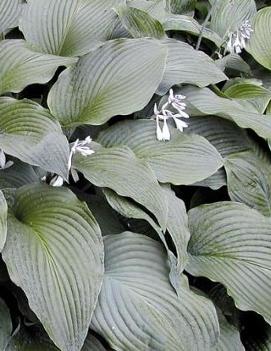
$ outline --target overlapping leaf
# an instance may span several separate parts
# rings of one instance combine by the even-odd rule
[[[7,215],[8,209],[6,201],[2,191],[0,191],[0,252],[2,251],[6,241],[7,233]]]
[[[77,59],[54,56],[39,53],[30,48],[24,40],[5,40],[0,43],[0,95],[7,92],[19,92],[25,88],[28,85],[35,83],[43,84],[48,82],[53,76],[59,65],[60,66],[67,66],[77,61]]]
[[[226,80],[227,78],[222,71],[218,68],[210,57],[201,51],[197,51],[187,44],[183,42],[172,39],[164,40],[164,44],[168,49],[168,54],[165,72],[161,83],[157,91],[158,95],[164,95],[169,89],[173,85],[184,83],[188,83],[202,87],[217,83]]]
[[[99,187],[104,187],[112,189],[119,195],[131,198],[138,203],[142,205],[154,215],[163,229],[165,228],[167,220],[167,202],[164,193],[157,180],[151,168],[144,160],[140,160],[128,147],[113,147],[106,149],[102,148],[90,156],[86,157],[78,155],[74,158],[73,166],[83,174],[88,181]]]
[[[62,351],[80,351],[88,330],[91,318],[101,286],[103,274],[103,246],[100,230],[94,218],[86,205],[82,203],[68,190],[64,188],[55,188],[43,185],[29,185],[21,188],[16,192],[13,206],[10,212],[8,220],[8,234],[6,243],[3,253],[3,258],[7,266],[9,274],[14,283],[23,289],[28,299],[30,307],[34,311],[52,340]]]
[[[112,117],[116,115],[127,115],[143,108],[151,98],[160,83],[164,71],[165,61],[167,53],[166,47],[151,39],[120,39],[108,42],[99,48],[81,58],[75,67],[65,70],[60,76],[57,82],[50,91],[48,102],[51,111],[65,127],[75,126],[79,124],[91,124],[96,125],[103,124]]]
[[[2,299],[0,299],[0,346],[1,350],[5,350],[11,336],[12,330],[13,329],[9,311],[6,305]]]
[[[20,28],[28,42],[39,51],[50,54],[62,56],[80,56],[85,54],[105,40],[109,39],[117,21],[117,14],[111,9],[118,4],[123,3],[123,0],[46,0],[46,3],[42,0],[29,0],[24,8],[20,24]]]
[[[105,237],[105,263],[106,271],[103,285],[91,324],[93,328],[107,339],[113,349],[134,351],[143,350],[172,351],[177,349],[181,351],[195,351],[208,350],[216,343],[218,328],[216,314],[212,305],[208,300],[191,292],[185,283],[183,283],[180,297],[178,297],[168,282],[168,268],[166,264],[166,258],[161,249],[160,244],[145,236],[138,234],[127,232],[122,234]]]
[[[2,33],[9,29],[17,26],[18,24],[19,15],[20,15],[22,8],[22,1],[20,0],[1,0],[0,5],[0,33]]]
[[[218,281],[226,286],[229,295],[233,297],[235,303],[238,308],[245,311],[250,310],[256,311],[264,317],[269,324],[271,321],[270,307],[271,301],[270,293],[271,283],[271,220],[255,210],[251,209],[243,204],[231,202],[220,202],[201,206],[189,211],[189,225],[191,233],[191,239],[188,249],[190,257],[186,270],[190,273],[197,276],[204,276],[214,281]]]
[[[172,137],[169,143],[157,141],[155,133],[155,122],[148,120],[140,120],[136,121],[128,121],[117,124],[101,133],[97,141],[108,147],[120,145],[125,145],[132,149],[139,158],[145,160],[154,171],[159,181],[163,183],[172,183],[177,185],[184,184],[191,184],[204,179],[215,173],[223,164],[222,158],[216,150],[205,138],[195,135],[185,135],[172,128]]]
[[[89,332],[89,335],[88,335],[84,345],[82,349],[82,351],[106,351],[106,350],[98,339],[93,335],[92,336]]]
[[[27,163],[38,166],[48,171],[54,172],[66,178],[68,171],[68,163],[69,147],[68,142],[61,129],[57,121],[54,121],[48,110],[29,100],[16,100],[12,98],[2,97],[0,99],[0,147],[6,153],[18,158]]]

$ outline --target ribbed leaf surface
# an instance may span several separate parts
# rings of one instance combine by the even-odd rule
[[[64,71],[60,76],[57,82],[51,90],[48,99],[48,104],[54,116],[58,118],[62,125],[67,126],[74,126],[80,124],[91,124],[96,125],[103,124],[112,117],[116,115],[126,115],[141,109],[148,103],[158,86],[162,78],[165,64],[165,60],[167,52],[166,48],[154,40],[148,39],[120,39],[111,41],[107,43],[83,57],[78,61],[77,65]]]
[[[106,350],[97,338],[89,333],[82,349],[82,351],[106,351]]]
[[[33,167],[20,161],[16,159],[15,162],[12,167],[11,167],[1,170],[0,175],[0,189],[14,188],[18,188],[22,186],[30,183],[39,182],[40,180],[37,174],[34,170]]]
[[[21,12],[22,6],[22,1],[20,0],[1,0],[0,3],[0,33],[4,32],[9,29],[17,26],[18,24],[18,19]]]
[[[24,89],[28,85],[36,83],[44,84],[48,82],[53,76],[59,65],[60,66],[67,66],[77,61],[78,59],[61,57],[43,54],[33,51],[24,40],[5,40],[0,43],[0,95],[7,92],[13,92],[17,93]]]
[[[92,320],[92,327],[106,338],[114,349],[118,351],[136,351],[141,350],[150,351],[154,350],[159,351],[185,351],[189,350],[196,351],[208,350],[217,340],[217,319],[215,311],[210,301],[191,292],[184,283],[180,297],[177,297],[168,280],[168,268],[166,264],[166,257],[161,249],[160,244],[145,236],[138,234],[127,232],[119,235],[113,235],[105,237],[105,263],[106,271],[102,289]]]
[[[167,220],[167,202],[163,191],[150,167],[145,161],[138,159],[132,151],[127,147],[114,147],[107,149],[101,149],[91,156],[85,157],[78,155],[74,158],[73,166],[81,172],[90,182],[99,187],[106,187],[112,189],[119,195],[131,198],[153,213],[163,229],[165,228]]]
[[[6,241],[7,233],[7,216],[8,210],[7,203],[3,194],[1,190],[0,192],[0,253],[3,249]]]
[[[85,54],[102,42],[109,39],[116,23],[117,16],[112,9],[114,6],[123,2],[122,0],[48,0],[29,0],[24,8],[20,24],[20,28],[24,35],[27,41],[39,51],[50,54],[64,56],[80,56]]]
[[[68,167],[68,163],[69,147],[68,142],[61,129],[57,121],[54,121],[48,110],[29,100],[17,100],[6,97],[0,97],[0,128],[2,132],[0,135],[0,147],[6,153],[18,158],[27,163],[38,166],[48,171],[57,173],[67,179]]]
[[[169,143],[157,141],[155,131],[156,126],[154,121],[146,120],[140,120],[136,121],[128,121],[117,124],[101,133],[98,139],[99,142],[107,147],[119,145],[125,145],[132,149],[139,158],[145,160],[154,171],[159,181],[163,183],[172,183],[178,185],[188,185],[204,179],[215,173],[223,164],[222,158],[216,150],[205,138],[194,135],[185,135],[172,128],[172,137]]]
[[[103,245],[100,230],[94,218],[86,205],[77,200],[74,194],[64,188],[55,188],[43,185],[30,185],[17,189],[13,207],[10,212],[8,220],[8,234],[6,243],[3,253],[3,258],[7,266],[9,274],[13,282],[24,290],[29,302],[30,308],[34,311],[52,340],[63,351],[80,351],[88,331],[91,318],[101,286],[103,274]]]
[[[200,206],[189,211],[189,223],[191,234],[191,239],[188,248],[190,258],[186,270],[191,274],[197,276],[204,276],[214,281],[218,281],[226,286],[229,295],[232,296],[237,307],[242,310],[252,310],[257,312],[263,316],[267,322],[271,323],[271,315],[270,311],[271,297],[270,293],[271,285],[271,220],[258,212],[242,204],[231,202],[219,202],[214,204]]]
[[[191,46],[183,42],[172,39],[168,39],[162,42],[168,49],[168,54],[165,72],[161,83],[157,91],[158,95],[163,95],[174,85],[184,83],[192,84],[197,86],[202,87],[217,83],[226,80],[227,78],[222,71],[218,68],[210,57],[201,51],[197,51]]]

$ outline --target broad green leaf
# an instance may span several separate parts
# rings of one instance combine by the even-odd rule
[[[171,269],[170,276],[171,283],[178,293],[179,285],[179,278],[185,267],[187,260],[187,246],[190,236],[185,205],[182,200],[176,197],[173,191],[165,187],[164,190],[167,201],[168,209],[168,217],[166,227],[167,231],[171,238],[176,250],[177,258],[168,246],[164,233],[160,227],[155,223],[151,216],[134,203],[123,197],[118,196],[116,193],[108,189],[104,190],[106,198],[110,205],[123,216],[129,218],[141,219],[147,221],[157,233],[164,245],[167,251]]]
[[[112,189],[119,195],[131,198],[138,203],[142,205],[148,210],[154,214],[157,220],[163,229],[165,228],[167,219],[167,202],[164,193],[157,180],[151,168],[144,160],[140,160],[128,147],[113,147],[108,149],[102,148],[90,156],[85,157],[80,155],[75,155],[73,165],[73,167],[82,173],[88,181],[99,187],[104,187]]]
[[[6,241],[7,233],[7,219],[8,209],[6,200],[1,190],[0,192],[0,253],[3,249]]]
[[[161,142],[156,139],[156,126],[154,121],[146,120],[139,120],[135,121],[127,121],[116,124],[103,132],[99,136],[98,141],[106,147],[125,145],[132,149],[138,157],[148,163],[155,173],[159,181],[163,183],[171,183],[177,185],[189,185],[202,180],[214,174],[223,164],[222,158],[216,150],[205,138],[195,135],[186,135],[172,128],[171,132],[172,136],[170,142]]]
[[[227,185],[226,174],[224,168],[221,168],[213,175],[205,179],[204,180],[193,184],[193,186],[198,186],[211,188],[213,190],[217,190],[226,185]]]
[[[103,346],[99,340],[93,335],[89,333],[85,341],[85,343],[82,349],[82,351],[107,351]]]
[[[44,185],[29,185],[18,189],[15,195],[14,204],[10,211],[8,219],[8,232],[6,244],[3,251],[3,258],[6,264],[11,280],[17,285],[22,288],[28,299],[30,307],[38,317],[50,337],[62,351],[80,351],[87,333],[93,312],[101,286],[103,275],[103,245],[100,230],[93,216],[85,204],[80,202],[72,192],[65,188],[55,188]]]
[[[270,25],[271,17],[271,7],[265,7],[258,12],[254,20],[254,26],[253,24],[254,31],[246,49],[254,58],[257,61],[263,66],[271,71],[271,57],[270,59],[271,53],[271,23]]]
[[[0,128],[1,132],[0,137],[0,147],[4,152],[17,158],[27,163],[38,166],[48,171],[54,172],[66,179],[68,174],[68,166],[69,146],[68,142],[61,129],[57,121],[54,121],[48,110],[45,109],[38,104],[30,100],[16,100],[12,98],[4,97],[0,97]]]
[[[40,180],[37,174],[34,170],[33,167],[20,161],[16,159],[15,159],[12,167],[7,168],[0,171],[0,189],[14,188],[18,188],[29,183],[40,182]]]
[[[249,152],[239,153],[229,156],[225,163],[225,168],[227,173],[228,185],[228,191],[230,196],[233,201],[241,202],[252,208],[254,208],[266,216],[271,216],[271,164],[257,156],[255,153]]]
[[[183,15],[172,15],[167,17],[165,21],[163,23],[164,30],[169,31],[175,31],[186,32],[197,36],[202,35],[203,38],[211,41],[216,44],[217,47],[220,47],[222,44],[222,38],[215,32],[208,28],[204,27],[201,25],[192,17],[187,16]]]
[[[228,33],[236,31],[245,20],[250,20],[251,22],[256,13],[256,5],[254,0],[216,0],[213,5],[214,7],[211,19],[210,28],[216,32],[224,39],[226,39]]]
[[[197,0],[166,0],[166,6],[168,10],[169,11],[174,14],[181,14],[189,12],[194,10]]]
[[[152,17],[156,19],[161,22],[163,22],[168,15],[168,13],[165,8],[165,4],[164,0],[126,0],[127,5],[137,9],[142,10],[146,12]]]
[[[162,80],[157,91],[158,95],[164,95],[173,85],[185,83],[202,87],[217,83],[221,81],[227,80],[227,78],[222,71],[218,68],[210,57],[201,51],[197,51],[191,46],[183,42],[173,39],[168,39],[163,41],[164,45],[168,48],[168,54],[165,72]]]
[[[1,350],[5,350],[11,336],[12,331],[13,329],[12,322],[11,320],[9,311],[6,305],[2,299],[0,299],[0,348]]]
[[[9,29],[10,29],[17,26],[18,24],[19,15],[20,15],[22,8],[22,1],[20,0],[1,0],[0,3],[0,33],[2,33]]]
[[[148,103],[161,81],[164,69],[167,51],[165,46],[161,45],[158,41],[150,39],[120,39],[109,41],[99,48],[79,59],[78,64],[66,70],[61,74],[58,80],[51,90],[48,99],[48,104],[53,115],[57,117],[63,126],[70,127],[85,124],[99,125],[104,123],[112,117],[116,115],[127,115],[141,109]]]
[[[5,40],[0,43],[0,95],[7,92],[12,92],[17,93],[24,89],[28,85],[36,83],[44,84],[48,82],[53,76],[59,66],[67,66],[77,61],[77,59],[54,56],[39,53],[30,48],[24,40]]]
[[[247,62],[242,59],[240,55],[236,54],[232,53],[234,54],[229,54],[220,59],[215,60],[216,65],[223,71],[227,70],[231,70],[248,74],[251,74],[251,69]]]
[[[265,216],[241,203],[229,202],[220,202],[201,206],[189,211],[189,224],[191,235],[191,239],[188,247],[189,259],[186,269],[190,274],[197,276],[203,276],[215,281],[222,283],[227,289],[228,294],[233,297],[236,305],[240,310],[252,310],[262,315],[268,323],[271,323],[271,315],[270,311],[271,297],[270,293],[271,285],[271,219]]]
[[[260,136],[264,138],[271,138],[271,117],[266,115],[249,111],[243,106],[236,101],[219,96],[206,87],[202,89],[194,87],[188,87],[181,90],[182,92],[186,96],[191,108],[190,114],[198,116],[203,115],[214,115],[234,121],[239,126],[242,128],[249,128],[255,131]]]
[[[212,304],[207,299],[197,295],[190,291],[185,281],[182,286],[179,298],[168,281],[168,267],[166,263],[166,256],[159,243],[143,235],[127,232],[117,235],[112,235],[105,237],[105,274],[103,285],[93,317],[91,326],[108,341],[113,349],[135,351],[141,350],[150,351],[184,351],[191,350],[195,351],[210,350],[211,346],[215,344],[218,334],[218,329],[216,313]]]
[[[131,35],[132,37],[136,38],[147,37],[151,37],[161,39],[165,37],[165,33],[162,24],[156,19],[152,17],[146,12],[142,10],[125,5],[121,5],[114,9],[118,15],[120,19],[121,23]]]
[[[117,16],[112,8],[116,5],[123,3],[123,0],[45,0],[28,0],[27,4],[24,9],[20,23],[20,28],[26,39],[26,41],[39,51],[45,53],[62,56],[80,56],[85,54],[105,40],[109,39],[117,21]]]
[[[237,328],[230,324],[224,316],[221,311],[217,309],[218,316],[219,320],[220,330],[220,337],[218,343],[212,350],[213,351],[245,351],[245,349],[240,339],[240,334]]]

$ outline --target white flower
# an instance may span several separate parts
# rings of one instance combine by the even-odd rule
[[[60,176],[59,175],[55,175],[51,180],[49,184],[52,186],[57,187],[61,187],[64,183],[64,179]]]
[[[235,32],[231,32],[228,34],[228,38],[226,47],[225,52],[240,54],[242,50],[246,47],[247,42],[250,38],[253,31],[252,27],[248,19],[246,21],[242,23],[240,27]]]
[[[171,118],[174,120],[176,127],[179,131],[183,131],[183,128],[188,127],[187,123],[186,123],[178,118],[189,118],[189,116],[185,111],[186,105],[183,101],[186,97],[182,95],[174,95],[173,91],[171,88],[170,91],[169,96],[167,101],[162,107],[160,112],[158,108],[156,103],[154,109],[154,113],[156,120],[156,136],[159,141],[166,141],[170,140],[170,132],[168,127],[167,120]],[[167,108],[171,107],[179,113],[174,113]],[[163,125],[162,130],[160,126],[160,121],[162,121]]]
[[[1,148],[0,150],[0,169],[6,169],[11,167],[14,163],[13,161],[8,161],[7,163],[5,154]]]
[[[91,137],[89,136],[82,140],[81,141],[78,139],[73,143],[71,144],[71,148],[68,163],[68,169],[71,170],[72,160],[72,158],[75,153],[79,153],[83,156],[88,156],[94,153],[96,151],[92,150],[91,151],[90,145],[92,141]]]

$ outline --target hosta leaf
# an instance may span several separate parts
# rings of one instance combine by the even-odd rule
[[[226,185],[227,185],[226,174],[224,169],[222,168],[221,168],[213,175],[209,177],[204,180],[193,184],[195,186],[208,187],[214,190],[217,190]]]
[[[222,45],[222,38],[215,32],[210,29],[205,27],[205,28],[201,25],[192,17],[187,16],[183,15],[172,15],[167,17],[163,24],[164,29],[167,31],[174,30],[172,31],[177,31],[186,32],[197,36],[202,35],[202,37],[211,41],[216,44],[217,48],[218,47]]]
[[[148,213],[144,212],[141,208],[126,198],[118,196],[116,193],[108,189],[104,190],[106,198],[110,205],[124,217],[146,220],[153,228],[156,231],[167,250],[171,269],[170,276],[171,283],[178,293],[180,281],[179,280],[180,275],[183,271],[187,261],[187,246],[190,236],[185,205],[182,200],[176,197],[173,191],[165,187],[164,188],[165,194],[168,205],[168,216],[166,228],[171,238],[176,250],[177,258],[169,248],[165,238],[165,234],[161,229],[154,221]]]
[[[114,6],[123,2],[122,0],[46,0],[46,3],[42,0],[29,0],[24,8],[20,24],[20,28],[28,42],[39,51],[50,54],[65,56],[80,56],[89,52],[93,47],[110,38],[112,31],[116,24],[117,16],[112,9]]]
[[[168,269],[165,255],[161,249],[160,244],[145,236],[138,234],[128,232],[118,235],[105,236],[105,275],[102,290],[92,320],[92,327],[108,341],[113,349],[120,351],[128,350],[133,351],[143,350],[150,351],[154,350],[159,351],[185,351],[189,350],[194,351],[209,350],[216,340],[217,336],[217,325],[216,314],[212,305],[208,300],[191,292],[185,284],[183,284],[180,298],[176,295],[168,280]]]
[[[172,128],[172,137],[169,143],[157,141],[155,133],[155,122],[148,120],[139,120],[135,121],[128,121],[117,124],[106,130],[99,135],[98,141],[107,147],[125,145],[132,149],[139,158],[145,160],[154,171],[159,181],[163,183],[170,183],[178,185],[188,185],[204,179],[215,173],[223,164],[222,158],[216,150],[205,138],[195,135],[185,135]]]
[[[1,190],[0,192],[0,253],[3,249],[6,241],[7,233],[7,216],[8,210],[7,203],[3,194]]]
[[[242,128],[249,128],[255,131],[260,136],[264,138],[271,138],[271,119],[269,116],[249,111],[243,106],[236,101],[219,96],[206,87],[202,89],[194,87],[189,87],[182,89],[182,93],[186,95],[188,101],[192,108],[191,114],[198,116],[201,115],[214,115],[232,120]]]
[[[226,80],[227,78],[222,71],[218,68],[210,57],[201,51],[197,51],[187,44],[183,42],[172,39],[164,40],[164,44],[168,49],[168,54],[165,72],[162,80],[157,91],[158,95],[163,95],[168,91],[170,87],[177,84],[186,83],[195,85],[202,87],[217,83]]]
[[[255,210],[251,209],[244,204],[231,202],[219,202],[214,204],[200,206],[189,211],[189,223],[191,235],[191,239],[188,248],[190,258],[186,268],[189,273],[196,276],[203,276],[207,277],[213,281],[217,281],[225,285],[228,293],[234,300],[237,307],[242,310],[252,310],[261,314],[270,324],[271,320],[270,306],[271,302],[270,290],[271,286],[271,220]]]
[[[174,14],[181,14],[189,12],[194,10],[197,0],[166,0],[167,9]]]
[[[126,0],[127,4],[132,7],[135,8],[142,10],[146,12],[152,17],[156,19],[161,22],[163,22],[168,15],[168,13],[165,8],[165,5],[164,0]]]
[[[271,61],[270,57],[271,53],[271,27],[270,23],[271,19],[271,7],[265,7],[258,12],[254,20],[254,31],[250,40],[247,47],[247,50],[254,58],[257,61],[263,66],[271,70]]]
[[[10,277],[13,282],[24,290],[29,302],[30,308],[34,311],[52,340],[62,351],[80,351],[88,330],[91,318],[101,286],[103,274],[103,247],[100,230],[94,218],[86,205],[82,203],[68,190],[64,188],[55,188],[44,185],[31,185],[22,187],[16,191],[14,203],[8,218],[8,234],[6,243],[3,253],[3,258],[7,266]]]
[[[62,132],[58,122],[53,120],[48,110],[29,100],[17,100],[6,97],[0,97],[0,113],[1,117],[0,122],[0,147],[6,153],[18,158],[24,162],[38,166],[48,171],[54,172],[66,178],[68,173],[68,165],[69,146],[66,138]]]
[[[271,329],[270,327],[266,329],[268,330],[261,330],[261,332],[259,336],[255,336],[250,333],[248,336],[246,333],[244,340],[244,344],[246,348],[247,351],[271,351]]]
[[[108,42],[99,48],[86,55],[80,59],[77,65],[64,71],[60,76],[57,82],[51,90],[48,99],[48,104],[53,114],[58,118],[62,125],[69,127],[81,124],[92,124],[96,125],[103,124],[113,116],[118,115],[127,115],[143,108],[149,101],[161,81],[164,69],[166,55],[167,51],[165,47],[154,40],[148,39],[120,39]]]
[[[107,351],[103,346],[99,340],[93,335],[89,334],[82,349],[82,351]]]
[[[138,159],[134,153],[127,147],[114,147],[106,149],[102,148],[90,156],[86,157],[78,155],[74,158],[73,166],[81,172],[88,181],[99,187],[106,187],[112,189],[119,195],[131,198],[153,213],[162,227],[165,228],[167,217],[167,203],[163,191],[150,167],[145,161]]]
[[[219,34],[222,38],[226,39],[228,33],[236,31],[245,20],[249,20],[251,21],[256,14],[256,5],[254,0],[218,0],[213,4],[214,8],[212,12],[212,16],[210,26],[213,30]]]
[[[10,316],[9,311],[6,305],[2,299],[0,299],[0,346],[1,350],[6,350],[6,347],[9,341],[13,329],[12,322]]]
[[[165,37],[165,33],[162,24],[156,19],[152,17],[146,12],[136,8],[130,7],[126,5],[120,5],[115,10],[119,17],[122,24],[127,30],[134,38],[149,37],[153,37],[159,39]]]
[[[233,54],[229,54],[220,59],[215,60],[216,65],[223,71],[228,69],[232,70],[249,74],[251,73],[251,69],[249,65],[237,54],[231,53]]]
[[[7,92],[19,92],[25,88],[26,86],[34,83],[38,83],[42,84],[48,82],[53,76],[58,67],[58,66],[69,65],[76,62],[78,59],[71,58],[59,57],[51,55],[41,54],[30,48],[24,40],[5,40],[0,43],[0,95]]]
[[[9,29],[18,25],[18,19],[21,12],[22,6],[22,1],[20,0],[1,0],[0,3],[0,33],[4,32]]]
[[[227,174],[229,194],[232,200],[244,203],[248,206],[256,209],[264,215],[271,216],[271,163],[267,163],[266,160],[263,160],[254,153],[250,152],[246,152],[244,153],[238,153],[228,157],[225,163],[225,167]]]

